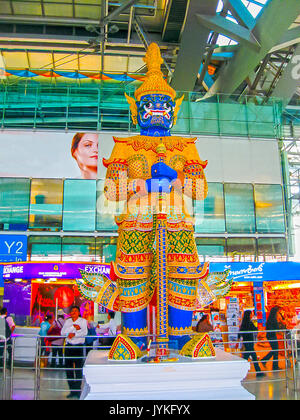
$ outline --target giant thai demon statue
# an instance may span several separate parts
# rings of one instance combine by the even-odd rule
[[[147,65],[148,71],[144,82],[135,92],[135,100],[127,95],[134,124],[138,124],[141,128],[140,135],[124,138],[114,138],[115,143],[111,156],[103,161],[107,171],[105,189],[107,200],[127,202],[125,210],[121,216],[115,217],[118,228],[117,255],[111,267],[110,280],[100,276],[91,278],[82,272],[86,284],[78,284],[83,294],[110,309],[123,311],[123,333],[137,342],[147,335],[147,306],[157,300],[159,256],[156,245],[156,231],[159,217],[155,210],[158,197],[161,193],[165,194],[165,231],[164,248],[167,278],[164,299],[168,309],[164,320],[167,324],[169,340],[177,340],[180,349],[190,338],[193,312],[196,306],[205,306],[227,292],[230,287],[230,282],[226,282],[226,276],[216,273],[209,275],[208,263],[200,264],[194,237],[193,219],[186,209],[184,197],[194,200],[204,200],[207,194],[207,184],[204,172],[207,162],[200,159],[195,143],[196,139],[170,135],[170,130],[176,123],[177,115],[183,98],[175,99],[176,93],[167,83],[161,71],[162,60],[158,46],[154,43],[149,46],[144,60]]]

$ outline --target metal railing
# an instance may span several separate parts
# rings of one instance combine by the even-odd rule
[[[266,373],[285,372],[283,380],[287,382],[289,378],[288,374],[290,367],[295,364],[293,360],[294,355],[291,350],[291,330],[274,330],[272,331],[259,331],[255,333],[252,331],[244,331],[237,334],[243,335],[254,335],[258,338],[252,340],[236,339],[224,344],[231,350],[231,353],[239,353],[245,360],[249,360],[251,368],[248,373],[247,382],[251,381],[250,374],[256,374],[256,377],[266,377]],[[232,333],[226,333],[227,336],[232,335]]]
[[[115,337],[103,336],[88,336],[89,340],[95,338],[94,344],[84,344],[76,346],[80,354],[69,354],[67,345],[50,345],[39,336],[24,336],[12,337],[11,348],[11,362],[7,363],[8,348],[6,339],[0,336],[0,340],[3,344],[3,358],[0,354],[2,370],[2,399],[31,399],[35,400],[46,399],[64,399],[69,396],[79,398],[83,381],[82,374],[83,365],[90,350],[108,350]],[[247,375],[242,382],[243,386],[250,388],[267,386],[271,383],[282,383],[286,392],[293,391],[296,395],[298,391],[298,377],[300,372],[297,365],[300,360],[300,342],[292,330],[279,330],[272,332],[276,335],[266,337],[266,331],[259,331],[257,337],[250,341],[240,340],[230,332],[209,333],[214,346],[241,357],[250,362],[250,368]],[[54,337],[50,338],[63,338],[60,336]],[[151,339],[156,340],[152,334]]]
[[[2,399],[5,400],[6,398],[6,391],[7,377],[6,372],[7,374],[6,366],[7,360],[7,341],[5,336],[0,335],[0,378],[2,375],[2,382],[1,380],[2,388]]]

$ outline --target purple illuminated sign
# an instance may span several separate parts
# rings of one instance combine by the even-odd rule
[[[92,274],[104,274],[109,277],[110,268],[110,264],[90,263],[34,263],[29,262],[25,263],[3,264],[3,275],[4,281],[7,279],[46,279],[50,278],[65,279],[75,279],[81,277],[79,270],[80,269]]]

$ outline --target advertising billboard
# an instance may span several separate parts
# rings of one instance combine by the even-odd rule
[[[52,132],[37,132],[5,131],[0,134],[0,144],[1,148],[0,163],[0,177],[64,178],[97,179],[98,155],[98,133],[74,133]]]
[[[114,138],[127,138],[133,133],[123,132],[77,132],[58,132],[42,131],[38,132],[20,131],[1,131],[0,136],[1,153],[0,158],[0,177],[50,178],[103,179],[106,174],[106,169],[103,163],[103,158],[108,159],[114,146]],[[282,184],[279,152],[276,139],[258,140],[243,138],[230,138],[214,136],[199,136],[196,143],[201,160],[208,160],[208,165],[205,171],[208,182],[229,182],[252,183]]]

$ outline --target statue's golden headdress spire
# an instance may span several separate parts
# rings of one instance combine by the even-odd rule
[[[143,95],[152,94],[164,94],[170,96],[174,100],[176,93],[174,89],[170,87],[164,78],[161,69],[161,65],[163,62],[160,51],[159,46],[155,43],[151,43],[148,48],[145,56],[143,59],[147,65],[148,72],[147,72],[145,81],[143,83],[135,92],[135,97],[138,102]]]
[[[146,75],[145,80],[139,88],[135,91],[135,95],[136,101],[132,98],[125,93],[125,96],[130,106],[131,115],[134,126],[138,124],[137,114],[138,115],[136,100],[139,101],[142,96],[149,94],[162,94],[170,96],[174,100],[176,95],[176,91],[172,88],[168,84],[164,78],[161,69],[161,65],[163,62],[158,45],[155,43],[151,43],[148,48],[145,56],[143,60],[144,60],[147,65],[148,71]],[[176,125],[178,111],[183,100],[184,96],[183,96],[175,101],[174,119],[173,124]]]

